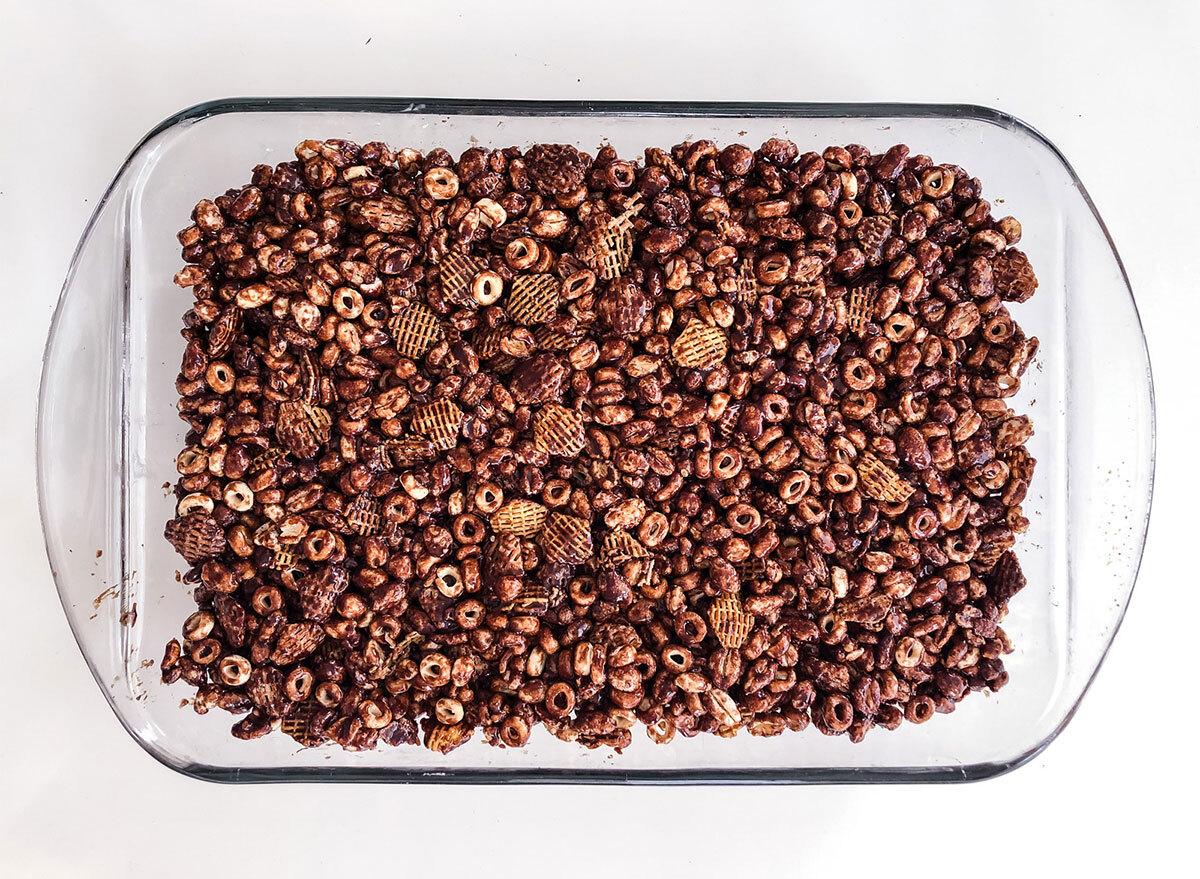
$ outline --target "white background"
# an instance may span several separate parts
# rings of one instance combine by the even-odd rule
[[[1200,621],[1197,532],[1197,240],[1200,233],[1199,6],[1190,2],[869,2],[805,4],[703,3],[558,3],[240,2],[53,3],[0,0],[0,585],[0,876],[173,876],[413,874],[415,867],[495,876],[534,873],[737,876],[811,874],[1028,876],[1186,873],[1195,818],[1196,627]],[[327,94],[537,98],[971,101],[1013,112],[1059,145],[1089,189],[1124,259],[1146,327],[1158,390],[1159,477],[1147,553],[1129,614],[1100,676],[1067,731],[1038,760],[1006,777],[967,786],[680,789],[210,785],[177,776],[142,753],[112,717],[73,643],[51,582],[36,515],[33,418],[42,344],[69,257],[96,200],[131,146],[162,117],[210,97]]]

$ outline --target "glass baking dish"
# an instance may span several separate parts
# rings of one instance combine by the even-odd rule
[[[38,411],[38,473],[42,520],[53,574],[77,642],[120,722],[146,751],[173,770],[215,781],[719,782],[958,781],[990,777],[1029,761],[1063,730],[1100,665],[1127,606],[1142,552],[1152,490],[1154,438],[1153,390],[1143,333],[1122,264],[1083,186],[1053,144],[1013,116],[974,106],[902,105],[578,103],[337,98],[224,100],[192,107],[162,122],[143,139],[119,170],[83,234],[58,304],[46,349]],[[984,196],[1023,223],[1025,249],[1041,279],[1037,295],[1012,311],[1042,348],[1013,406],[1032,415],[1037,430],[1028,447],[1040,464],[1024,508],[1033,525],[1016,547],[1030,584],[1013,602],[1005,626],[1017,649],[1006,661],[1012,681],[992,696],[973,695],[952,714],[890,732],[875,730],[860,744],[810,731],[771,738],[698,736],[658,747],[642,734],[621,754],[567,745],[539,729],[523,750],[489,748],[477,738],[447,757],[415,746],[353,754],[331,747],[303,750],[283,734],[244,743],[229,736],[230,716],[219,710],[201,718],[181,701],[192,690],[160,684],[157,659],[195,605],[179,577],[180,560],[161,534],[173,508],[174,460],[186,430],[176,415],[174,382],[183,345],[178,329],[191,297],[171,284],[180,261],[176,236],[197,201],[244,182],[254,164],[289,160],[300,139],[338,137],[426,149],[564,142],[589,151],[608,141],[624,156],[697,138],[756,145],[772,136],[791,138],[805,151],[858,141],[878,152],[901,141],[941,162],[959,164],[984,181]]]

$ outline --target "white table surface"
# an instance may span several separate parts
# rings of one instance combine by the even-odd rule
[[[4,618],[0,656],[0,877],[86,876],[353,875],[382,867],[398,877],[428,866],[445,875],[537,873],[748,876],[801,873],[1023,876],[1178,873],[1195,831],[1196,632],[1198,617],[1196,478],[1197,237],[1200,232],[1200,138],[1198,123],[1200,5],[1189,2],[858,2],[844,4],[590,3],[588,15],[565,12],[572,3],[504,3],[154,2],[58,3],[0,0],[0,411],[0,540]],[[1159,478],[1147,552],[1132,606],[1100,677],[1064,735],[1033,763],[1003,778],[966,786],[675,789],[350,786],[216,786],[180,777],[148,758],[116,724],[74,645],[51,581],[36,516],[33,417],[43,340],[72,249],[97,199],[130,147],[163,116],[204,99],[236,95],[334,94],[559,98],[971,101],[1012,112],[1046,133],[1071,160],[1106,220],[1125,261],[1145,323],[1159,391]],[[599,31],[618,28],[620,43]]]

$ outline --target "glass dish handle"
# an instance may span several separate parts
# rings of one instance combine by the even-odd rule
[[[1147,347],[1126,274],[1101,219],[1095,214],[1093,225],[1078,224],[1079,232],[1066,238],[1065,259],[1066,296],[1085,298],[1087,305],[1068,307],[1064,337],[1069,352],[1065,380],[1066,434],[1062,441],[1068,475],[1065,514],[1068,518],[1071,564],[1066,573],[1066,592],[1068,601],[1065,687],[1068,703],[1076,707],[1101,665],[1125,613],[1138,572],[1148,523],[1154,474],[1155,421],[1153,384]],[[1088,208],[1095,212],[1086,194],[1081,193]]]
[[[136,572],[126,570],[124,552],[111,549],[126,546],[122,478],[126,461],[122,415],[125,403],[123,389],[128,249],[125,231],[126,201],[119,177],[95,211],[84,234],[64,285],[43,358],[43,369],[37,419],[40,448],[38,478],[40,509],[48,556],[64,610],[87,663],[111,703],[119,682],[132,683],[130,630],[136,622],[136,602],[131,581]]]

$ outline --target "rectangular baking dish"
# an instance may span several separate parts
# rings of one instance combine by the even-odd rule
[[[958,781],[989,777],[1020,765],[1045,748],[1069,720],[1104,657],[1126,608],[1142,552],[1153,479],[1153,393],[1147,353],[1131,291],[1117,254],[1083,186],[1053,144],[1012,116],[979,107],[920,105],[539,103],[358,98],[225,100],[192,107],[162,122],[135,148],[114,179],[84,233],[62,292],[45,353],[38,418],[38,476],[45,537],[53,573],[76,640],[119,720],[144,749],[171,769],[215,781],[713,782]],[[282,734],[244,743],[229,736],[230,716],[218,711],[202,718],[180,701],[191,691],[160,684],[157,659],[194,605],[179,577],[180,560],[161,535],[173,508],[174,459],[186,431],[175,412],[175,378],[184,342],[177,331],[191,297],[170,283],[180,263],[176,236],[196,202],[244,181],[255,163],[287,161],[300,139],[338,137],[459,153],[468,147],[563,142],[591,151],[606,141],[626,156],[696,138],[756,145],[773,136],[791,138],[805,151],[858,141],[878,152],[897,142],[978,175],[998,215],[1012,214],[1024,224],[1023,245],[1040,277],[1038,294],[1012,312],[1042,347],[1012,407],[1032,415],[1037,432],[1028,446],[1040,463],[1025,509],[1033,525],[1017,546],[1030,585],[1013,601],[1005,627],[1017,649],[1006,661],[1012,681],[995,695],[969,697],[953,714],[891,732],[874,730],[861,745],[810,730],[774,738],[702,736],[657,747],[641,733],[623,754],[580,749],[538,730],[523,750],[491,748],[476,740],[446,756],[413,746],[353,754],[331,747],[303,750]]]

